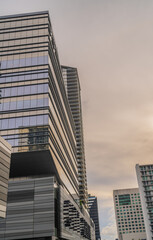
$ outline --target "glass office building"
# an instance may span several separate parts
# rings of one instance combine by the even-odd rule
[[[0,17],[0,87],[2,97],[0,107],[0,133],[12,146],[10,177],[8,190],[7,211],[5,219],[0,219],[0,239],[5,240],[27,239],[28,240],[52,240],[63,239],[72,240],[76,239],[81,240],[95,240],[95,234],[94,224],[84,206],[75,201],[74,196],[79,199],[79,184],[75,124],[67,96],[63,79],[62,71],[58,56],[48,11]]]
[[[138,188],[134,188],[132,189],[124,189],[114,190],[113,193],[115,212],[117,229],[118,235],[118,239],[121,240],[132,240],[130,239],[139,240],[146,240],[146,234],[143,215],[141,202],[140,197],[139,189]]]
[[[60,178],[71,193],[78,194],[78,173],[76,155],[76,145],[74,124],[71,112],[67,98],[57,51],[48,11],[36,13],[16,15],[10,16],[0,17],[0,86],[2,98],[0,106],[0,111],[1,115],[0,122],[0,134],[12,145],[13,153],[19,153],[49,150],[50,154]],[[13,159],[12,164],[15,163]]]

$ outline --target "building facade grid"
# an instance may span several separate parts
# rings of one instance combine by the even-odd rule
[[[134,236],[134,239],[145,239],[145,230],[144,219],[143,215],[141,202],[139,190],[136,188],[136,189],[113,190],[114,202],[115,210],[116,220],[118,235],[119,239],[126,239],[126,237],[130,239],[131,236]]]

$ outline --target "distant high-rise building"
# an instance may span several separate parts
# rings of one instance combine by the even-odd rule
[[[77,69],[75,68],[70,67],[62,66],[63,77],[67,95],[68,99],[75,125],[76,142],[77,154],[77,159],[79,186],[79,193],[81,202],[87,207],[87,199],[88,195],[87,190],[87,184],[86,169],[85,154],[84,147],[83,126],[82,117],[81,96],[81,91],[78,73]]]
[[[147,165],[141,165],[137,164],[136,167],[136,171],[138,182],[138,183],[140,194],[142,205],[143,212],[146,230],[147,240],[152,240],[153,238],[153,164]]]
[[[131,239],[138,240],[146,240],[146,236],[142,208],[140,197],[139,190],[138,188],[135,188],[131,189],[126,189],[114,190],[113,193],[115,210],[116,222],[117,226],[118,238],[120,240],[133,240]]]
[[[89,194],[88,199],[88,205],[90,217],[91,217],[95,225],[95,230],[96,240],[100,240],[101,238],[100,234],[99,219],[98,205],[97,198],[96,196],[93,196]]]
[[[7,196],[8,192],[8,183],[10,167],[11,152],[11,148],[10,144],[8,144],[1,136],[0,139],[0,218],[4,218],[6,215]]]
[[[0,133],[12,146],[11,166],[8,196],[8,201],[7,216],[5,220],[0,220],[0,239],[4,240],[29,239],[75,239],[94,239],[94,225],[83,203],[80,207],[73,198],[73,193],[79,199],[79,187],[76,132],[73,116],[66,93],[63,77],[48,11],[7,16],[0,17],[0,86],[2,98],[0,106]]]

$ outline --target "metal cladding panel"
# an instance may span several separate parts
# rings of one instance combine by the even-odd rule
[[[6,220],[0,220],[0,240],[8,240],[25,239],[29,238],[31,239],[43,237],[50,237],[55,236],[55,232],[54,199],[54,177],[47,177],[43,178],[29,179],[14,181],[9,181],[8,203]]]
[[[8,182],[10,167],[11,149],[10,143],[9,145],[1,136],[0,138],[0,218],[5,218],[6,214],[6,206],[7,198],[8,186]]]
[[[85,209],[80,208],[73,198],[72,197],[66,190],[61,187],[60,188],[60,199],[61,225],[61,236],[59,236],[63,239],[72,240],[94,240],[95,238],[95,231],[93,222],[91,220],[89,215]]]

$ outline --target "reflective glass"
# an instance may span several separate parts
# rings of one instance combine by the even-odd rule
[[[44,125],[48,124],[48,115],[38,115],[36,116],[30,116],[14,118],[5,119],[1,119],[0,121],[0,125],[3,131],[5,129],[10,129],[19,128],[25,126],[36,126],[39,122],[39,125]]]
[[[48,56],[46,55],[44,56],[34,57],[17,59],[11,60],[7,60],[1,61],[1,69],[11,68],[15,68],[29,66],[40,65],[44,64],[48,64]]]

